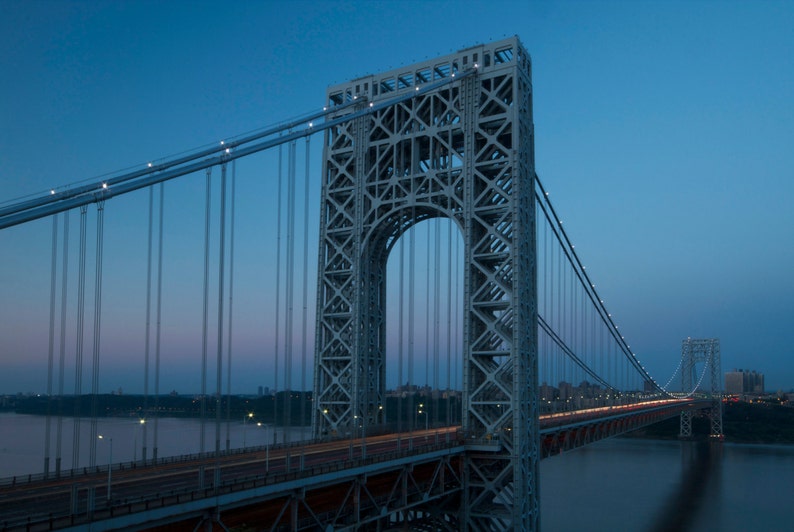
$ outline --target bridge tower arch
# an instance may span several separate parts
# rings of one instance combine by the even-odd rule
[[[327,105],[338,110],[330,118],[335,124],[326,131],[321,198],[313,426],[316,438],[331,434],[358,436],[381,423],[385,391],[386,262],[393,243],[413,224],[439,215],[452,219],[462,230],[464,250],[463,337],[463,399],[462,430],[468,447],[464,463],[464,489],[459,514],[452,517],[466,530],[534,530],[538,528],[538,476],[539,448],[537,385],[536,235],[531,60],[517,36],[384,73],[361,78],[328,88]]]

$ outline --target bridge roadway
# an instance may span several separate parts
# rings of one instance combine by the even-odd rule
[[[201,520],[214,517],[219,510],[226,527],[247,522],[282,523],[284,529],[299,529],[305,524],[344,523],[383,519],[385,512],[418,507],[435,498],[440,500],[461,491],[462,453],[490,452],[499,448],[499,438],[494,434],[478,440],[468,438],[455,426],[350,439],[260,447],[215,455],[211,453],[161,459],[156,464],[124,463],[113,465],[111,486],[112,504],[107,501],[108,466],[62,472],[61,477],[45,479],[40,475],[0,479],[0,530],[104,530],[121,528],[152,529],[159,527],[193,529]],[[543,458],[672,417],[685,410],[707,408],[711,402],[691,399],[669,399],[633,404],[541,415],[541,454]],[[213,488],[216,470],[220,480]]]

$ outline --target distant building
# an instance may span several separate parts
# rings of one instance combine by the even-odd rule
[[[725,385],[724,390],[726,394],[736,395],[740,395],[744,393],[743,380],[743,373],[735,371],[730,372],[726,372],[725,377]]]
[[[755,371],[736,369],[730,372],[726,372],[725,377],[725,393],[738,395],[745,394],[757,394],[764,393],[764,375]]]

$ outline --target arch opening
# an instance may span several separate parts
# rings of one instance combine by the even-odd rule
[[[436,214],[404,228],[398,237],[388,239],[389,245],[384,248],[386,253],[385,312],[385,345],[386,403],[387,415],[383,421],[392,429],[399,431],[455,425],[460,423],[463,356],[463,242],[462,233],[456,221]]]

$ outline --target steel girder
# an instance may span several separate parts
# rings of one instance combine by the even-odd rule
[[[705,363],[704,372],[708,371],[709,380],[707,392],[700,392],[711,400],[711,407],[707,411],[707,415],[710,421],[710,437],[719,439],[723,439],[722,421],[721,364],[719,339],[694,339],[688,338],[682,341],[682,361],[681,365],[682,377],[682,391],[686,393],[693,391],[697,394],[696,386],[700,387],[701,382],[695,382],[695,365],[700,362]],[[683,411],[680,417],[680,427],[679,438],[690,438],[692,434],[692,411]]]
[[[384,530],[398,527],[415,530],[425,525],[431,526],[430,530],[445,530],[451,532],[459,529],[457,521],[450,514],[450,507],[459,501],[462,483],[459,459],[451,454],[433,460],[406,465],[394,470],[371,474],[363,474],[350,479],[340,481],[332,486],[297,490],[273,501],[278,506],[275,518],[270,516],[260,524],[269,526],[265,530],[277,531],[282,530]]]
[[[418,91],[416,96],[327,130],[324,151],[315,364],[315,408],[313,420],[315,435],[338,434],[363,435],[367,428],[381,423],[385,381],[385,273],[387,256],[399,237],[417,222],[439,216],[453,220],[462,232],[464,245],[464,347],[463,432],[471,442],[487,439],[498,442],[496,453],[468,454],[465,463],[465,490],[461,526],[471,530],[535,530],[538,525],[537,487],[539,452],[537,392],[537,357],[534,170],[531,69],[530,58],[516,37],[328,88],[329,107],[359,101],[362,109],[405,91]],[[422,94],[421,85],[457,75],[464,79]],[[339,111],[338,117],[353,112],[349,106]]]

